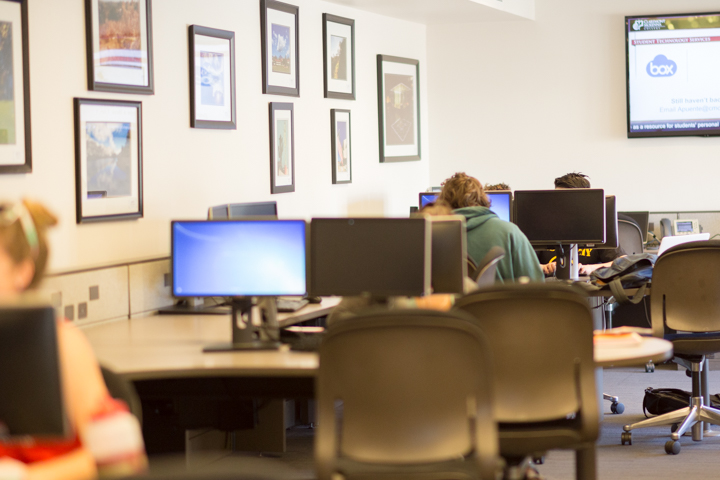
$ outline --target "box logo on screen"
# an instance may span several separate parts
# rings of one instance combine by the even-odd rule
[[[648,64],[646,69],[648,74],[653,77],[665,77],[674,75],[676,73],[677,65],[674,61],[669,59],[663,55],[658,55]]]
[[[647,31],[650,30],[662,30],[666,28],[666,19],[649,19],[641,20],[639,19],[634,21],[632,25],[632,29],[636,31],[643,30]]]

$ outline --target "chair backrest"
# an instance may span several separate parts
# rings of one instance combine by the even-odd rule
[[[480,287],[484,287],[494,284],[498,262],[505,257],[505,250],[498,246],[493,246],[479,263],[477,268],[471,277]]]
[[[597,425],[598,412],[593,355],[593,334],[592,315],[586,298],[571,287],[542,284],[514,285],[499,285],[472,293],[458,300],[454,307],[472,314],[492,345],[495,383],[495,414],[499,423],[540,422],[567,418],[570,414],[594,416]]]
[[[133,384],[128,380],[118,375],[113,371],[101,365],[101,372],[110,396],[116,399],[124,401],[127,405],[129,410],[138,420],[142,426],[142,411],[141,402]]]
[[[633,254],[643,253],[643,235],[641,230],[637,223],[627,220],[618,218],[618,233],[620,246],[628,255]]]
[[[720,331],[720,240],[709,240],[682,244],[671,248],[658,257],[653,270],[651,302],[651,314],[654,336],[662,337],[666,326],[671,330],[691,332],[703,332]]]
[[[335,323],[327,330],[319,351],[320,361],[316,392],[319,425],[316,431],[315,452],[319,478],[329,478],[333,470],[333,464],[340,456],[357,461],[396,465],[447,461],[480,451],[497,453],[497,433],[491,410],[492,401],[491,358],[486,340],[470,316],[462,312],[439,312],[427,310],[397,310],[363,315]],[[336,408],[336,401],[342,401],[342,412]],[[485,430],[479,440],[481,424]]]

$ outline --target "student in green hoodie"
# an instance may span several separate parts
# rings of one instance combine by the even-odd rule
[[[530,281],[544,281],[544,275],[536,255],[526,236],[512,223],[501,220],[491,209],[491,202],[485,194],[481,183],[475,178],[462,173],[457,173],[443,182],[438,201],[449,205],[454,211],[453,213],[465,216],[467,223],[467,252],[477,264],[493,246],[499,246],[506,251],[505,257],[498,263],[495,280],[503,282],[512,282],[523,277],[528,277]]]

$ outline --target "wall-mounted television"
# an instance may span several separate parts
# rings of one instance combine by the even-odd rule
[[[626,17],[627,127],[628,137],[695,136],[720,135],[720,12],[706,13],[631,16]]]

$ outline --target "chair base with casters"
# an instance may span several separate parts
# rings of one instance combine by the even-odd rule
[[[619,401],[619,397],[603,393],[603,400],[607,400],[611,402],[611,412],[614,414],[621,414],[624,412],[625,408],[624,404]],[[617,304],[612,297],[608,302],[604,303],[604,310],[606,314],[606,320],[605,329],[612,329],[612,315],[614,310]]]
[[[707,376],[702,374],[707,368],[707,363],[704,355],[694,357],[675,358],[673,361],[691,370],[692,384],[692,395],[689,406],[662,415],[624,426],[621,436],[621,445],[632,445],[632,430],[639,428],[668,425],[673,425],[671,439],[666,442],[665,447],[666,453],[675,455],[680,453],[681,448],[680,439],[687,431],[692,430],[692,441],[702,441],[705,425],[710,424],[720,425],[720,410],[705,405],[704,392],[707,388]]]

